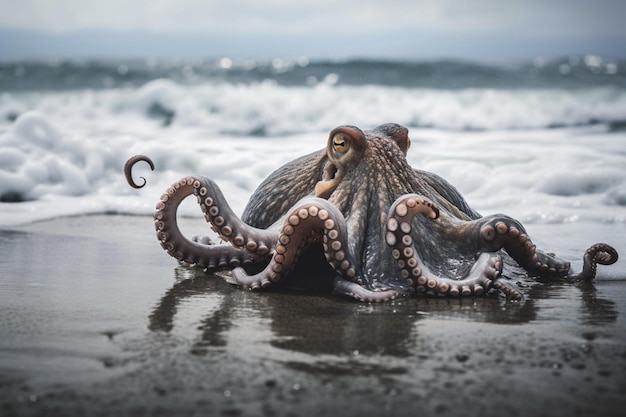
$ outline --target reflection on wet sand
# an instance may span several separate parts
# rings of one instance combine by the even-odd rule
[[[597,325],[612,323],[616,322],[619,314],[614,301],[603,298],[599,295],[595,287],[595,284],[591,282],[582,282],[577,286],[580,288],[581,296],[580,320],[582,324]]]
[[[149,330],[169,332],[174,328],[175,316],[186,299],[220,294],[219,298],[207,303],[208,311],[197,311],[196,332],[193,354],[205,354],[208,348],[223,347],[228,344],[227,334],[243,315],[248,318],[266,319],[271,335],[270,346],[280,349],[312,355],[385,355],[400,358],[411,356],[418,350],[417,341],[420,320],[428,317],[442,319],[503,325],[518,325],[535,321],[541,314],[539,309],[551,299],[556,306],[558,299],[580,293],[581,303],[567,302],[567,311],[553,313],[570,315],[583,323],[593,324],[615,322],[618,314],[614,302],[600,297],[591,285],[575,285],[561,281],[519,283],[524,289],[526,300],[522,302],[511,302],[496,296],[455,299],[451,298],[409,298],[381,304],[363,304],[333,295],[289,291],[256,293],[240,290],[224,282],[221,277],[206,274],[198,269],[181,266],[175,269],[176,282],[162,297],[149,317]]]
[[[555,281],[524,281],[517,277],[526,299],[523,303],[508,302],[496,296],[459,299],[409,298],[385,304],[365,305],[322,291],[305,293],[293,291],[251,292],[242,290],[200,270],[173,266],[151,242],[152,233],[137,218],[106,216],[95,222],[93,217],[55,220],[0,234],[0,415],[155,415],[292,416],[301,415],[384,416],[426,415],[459,416],[544,415],[554,417],[581,415],[622,416],[626,401],[623,393],[626,386],[626,277],[623,271],[599,277],[592,285]],[[128,232],[125,239],[131,246],[120,245],[120,229]],[[615,226],[597,231],[607,235]],[[25,262],[23,254],[31,254],[32,262]]]

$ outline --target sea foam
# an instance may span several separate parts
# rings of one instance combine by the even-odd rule
[[[138,86],[129,85],[117,88],[13,91],[0,95],[0,225],[18,224],[63,215],[106,212],[150,214],[161,193],[173,182],[189,174],[205,175],[218,181],[236,212],[241,212],[249,196],[264,177],[286,162],[311,151],[325,148],[328,132],[337,125],[350,124],[368,129],[389,121],[408,125],[413,145],[407,157],[414,167],[439,173],[460,189],[472,206],[484,214],[502,211],[529,222],[625,222],[626,180],[625,131],[621,128],[626,110],[626,92],[617,85],[585,86],[573,89],[555,88],[432,88],[369,84],[357,85],[337,83],[341,73],[330,82],[316,82],[309,85],[285,85],[272,80],[235,83],[215,81],[187,85],[167,79],[155,79]],[[137,165],[137,174],[146,177],[149,183],[141,190],[130,189],[121,173],[126,160],[134,154],[146,154],[155,161],[156,171]],[[191,204],[183,204],[180,215],[199,216],[199,209]]]

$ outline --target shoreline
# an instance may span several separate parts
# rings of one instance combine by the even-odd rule
[[[626,404],[622,391],[626,383],[626,275],[621,258],[616,265],[601,268],[593,286],[578,286],[561,282],[542,282],[524,289],[527,301],[518,304],[491,297],[460,299],[409,298],[379,305],[359,304],[338,296],[289,292],[245,292],[201,271],[180,266],[157,245],[150,216],[97,215],[61,218],[0,230],[0,376],[0,409],[5,416],[54,415],[278,415],[319,415],[330,412],[348,416],[421,414],[451,416],[543,415],[548,416],[621,415]],[[533,224],[529,233],[544,246],[551,243],[570,260],[581,243],[620,234],[615,225],[579,226],[577,234],[565,233],[573,226]],[[625,245],[618,241],[615,249],[626,255]],[[195,219],[183,220],[191,228]]]

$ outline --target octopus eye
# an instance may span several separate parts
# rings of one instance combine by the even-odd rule
[[[340,133],[335,135],[332,139],[333,149],[338,152],[343,153],[347,152],[349,148],[349,144],[347,140],[346,135]]]

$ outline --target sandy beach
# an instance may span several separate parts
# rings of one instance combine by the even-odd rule
[[[621,416],[626,405],[626,278],[623,259],[603,270],[593,285],[582,286],[561,282],[545,282],[525,287],[526,302],[514,303],[493,297],[460,299],[404,299],[381,305],[360,304],[336,295],[243,291],[201,271],[181,266],[163,252],[155,240],[150,216],[108,216],[65,217],[0,231],[0,415],[6,416],[142,416],[146,415],[231,416],[405,416]],[[563,225],[541,225],[535,239],[554,242],[562,247],[624,232],[624,224],[594,228],[599,236],[577,236]]]

